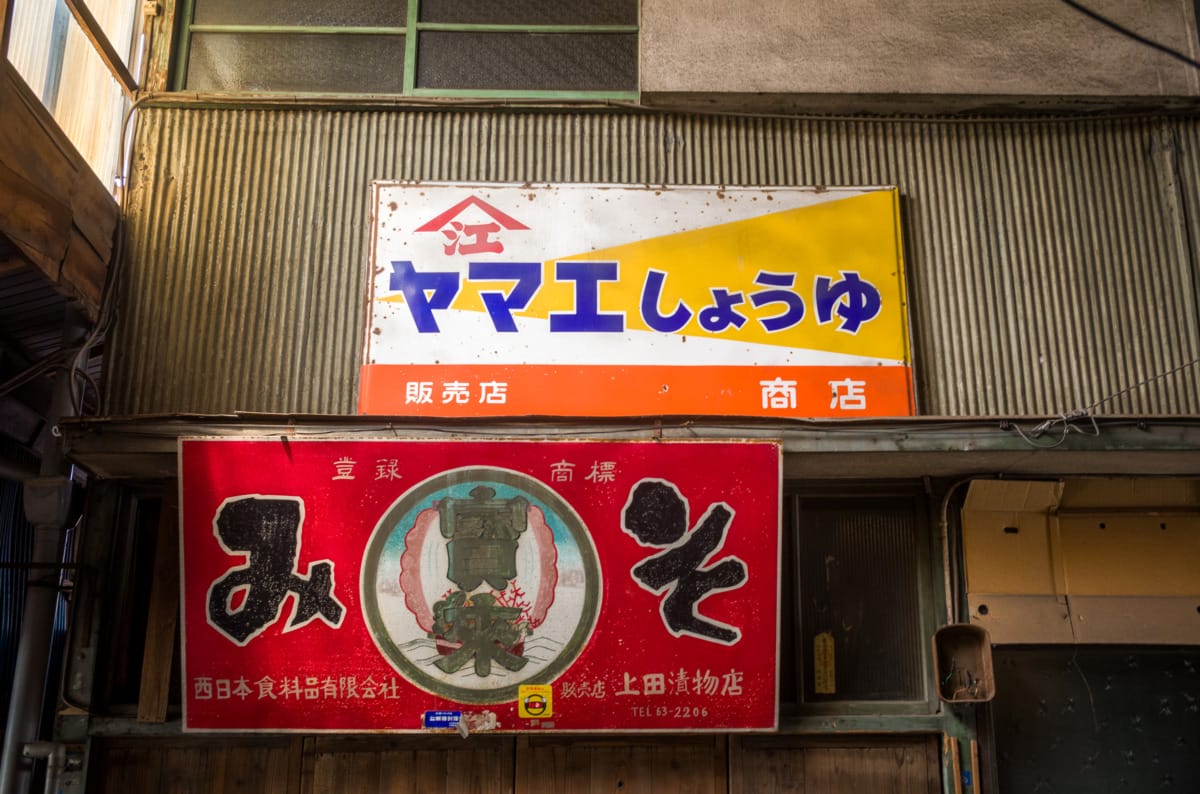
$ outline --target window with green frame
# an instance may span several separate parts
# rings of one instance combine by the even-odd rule
[[[638,0],[340,0],[183,0],[183,25],[174,86],[179,90],[210,92],[265,92],[463,97],[636,98]]]

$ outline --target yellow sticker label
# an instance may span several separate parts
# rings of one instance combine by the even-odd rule
[[[836,694],[835,657],[834,638],[830,632],[824,632],[814,636],[813,649],[814,690],[816,694]]]
[[[529,719],[541,719],[553,716],[553,698],[551,685],[520,685],[518,689],[518,696],[519,717]]]

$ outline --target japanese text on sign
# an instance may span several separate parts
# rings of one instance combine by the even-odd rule
[[[652,191],[612,186],[417,185],[377,182],[369,305],[359,399],[361,413],[456,417],[549,415],[610,416],[665,414],[856,418],[910,415],[915,411],[909,350],[904,272],[898,228],[898,193],[890,189],[709,188],[681,187]]]
[[[421,730],[427,713],[488,714],[489,730],[553,730],[771,729],[776,723],[776,653],[778,580],[779,446],[764,442],[448,442],[373,440],[196,440],[181,441],[185,725],[188,730]],[[707,455],[723,466],[696,466]]]

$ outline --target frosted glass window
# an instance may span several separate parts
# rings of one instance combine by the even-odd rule
[[[401,27],[405,25],[407,16],[407,4],[401,0],[307,0],[197,0],[192,23],[198,25],[220,24],[254,25],[343,26]]]
[[[525,96],[636,98],[638,0],[347,0],[335,3],[307,0],[194,0],[191,19],[184,20],[174,80],[177,89],[211,92],[274,92],[340,94],[459,95],[502,95],[515,92]]]
[[[128,101],[89,39],[61,0],[18,0],[13,7],[7,57],[28,87],[51,113],[60,127],[107,188],[115,189],[119,131]],[[136,76],[140,17],[136,14],[141,4],[132,0],[90,0],[87,4],[103,35]]]
[[[403,85],[404,37],[364,35],[302,35],[247,33],[193,33],[187,83],[188,90],[223,92],[319,92],[400,93]]]
[[[560,0],[420,0],[420,17],[423,22],[530,25],[636,25],[638,21],[637,0],[623,0],[617,3],[610,0],[573,0],[567,3]]]
[[[467,88],[505,90],[581,90],[594,89],[631,90],[636,88],[636,37],[632,35],[453,33],[431,32],[422,34],[418,54],[417,85],[422,88]]]

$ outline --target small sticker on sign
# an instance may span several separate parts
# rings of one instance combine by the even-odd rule
[[[813,649],[814,693],[819,694],[836,694],[835,656],[834,638],[829,631],[815,635],[813,642]]]
[[[423,716],[423,727],[427,729],[452,729],[457,727],[462,718],[462,711],[426,711]]]
[[[520,685],[518,692],[518,702],[519,716],[528,719],[541,719],[553,716],[553,700],[552,685]]]

